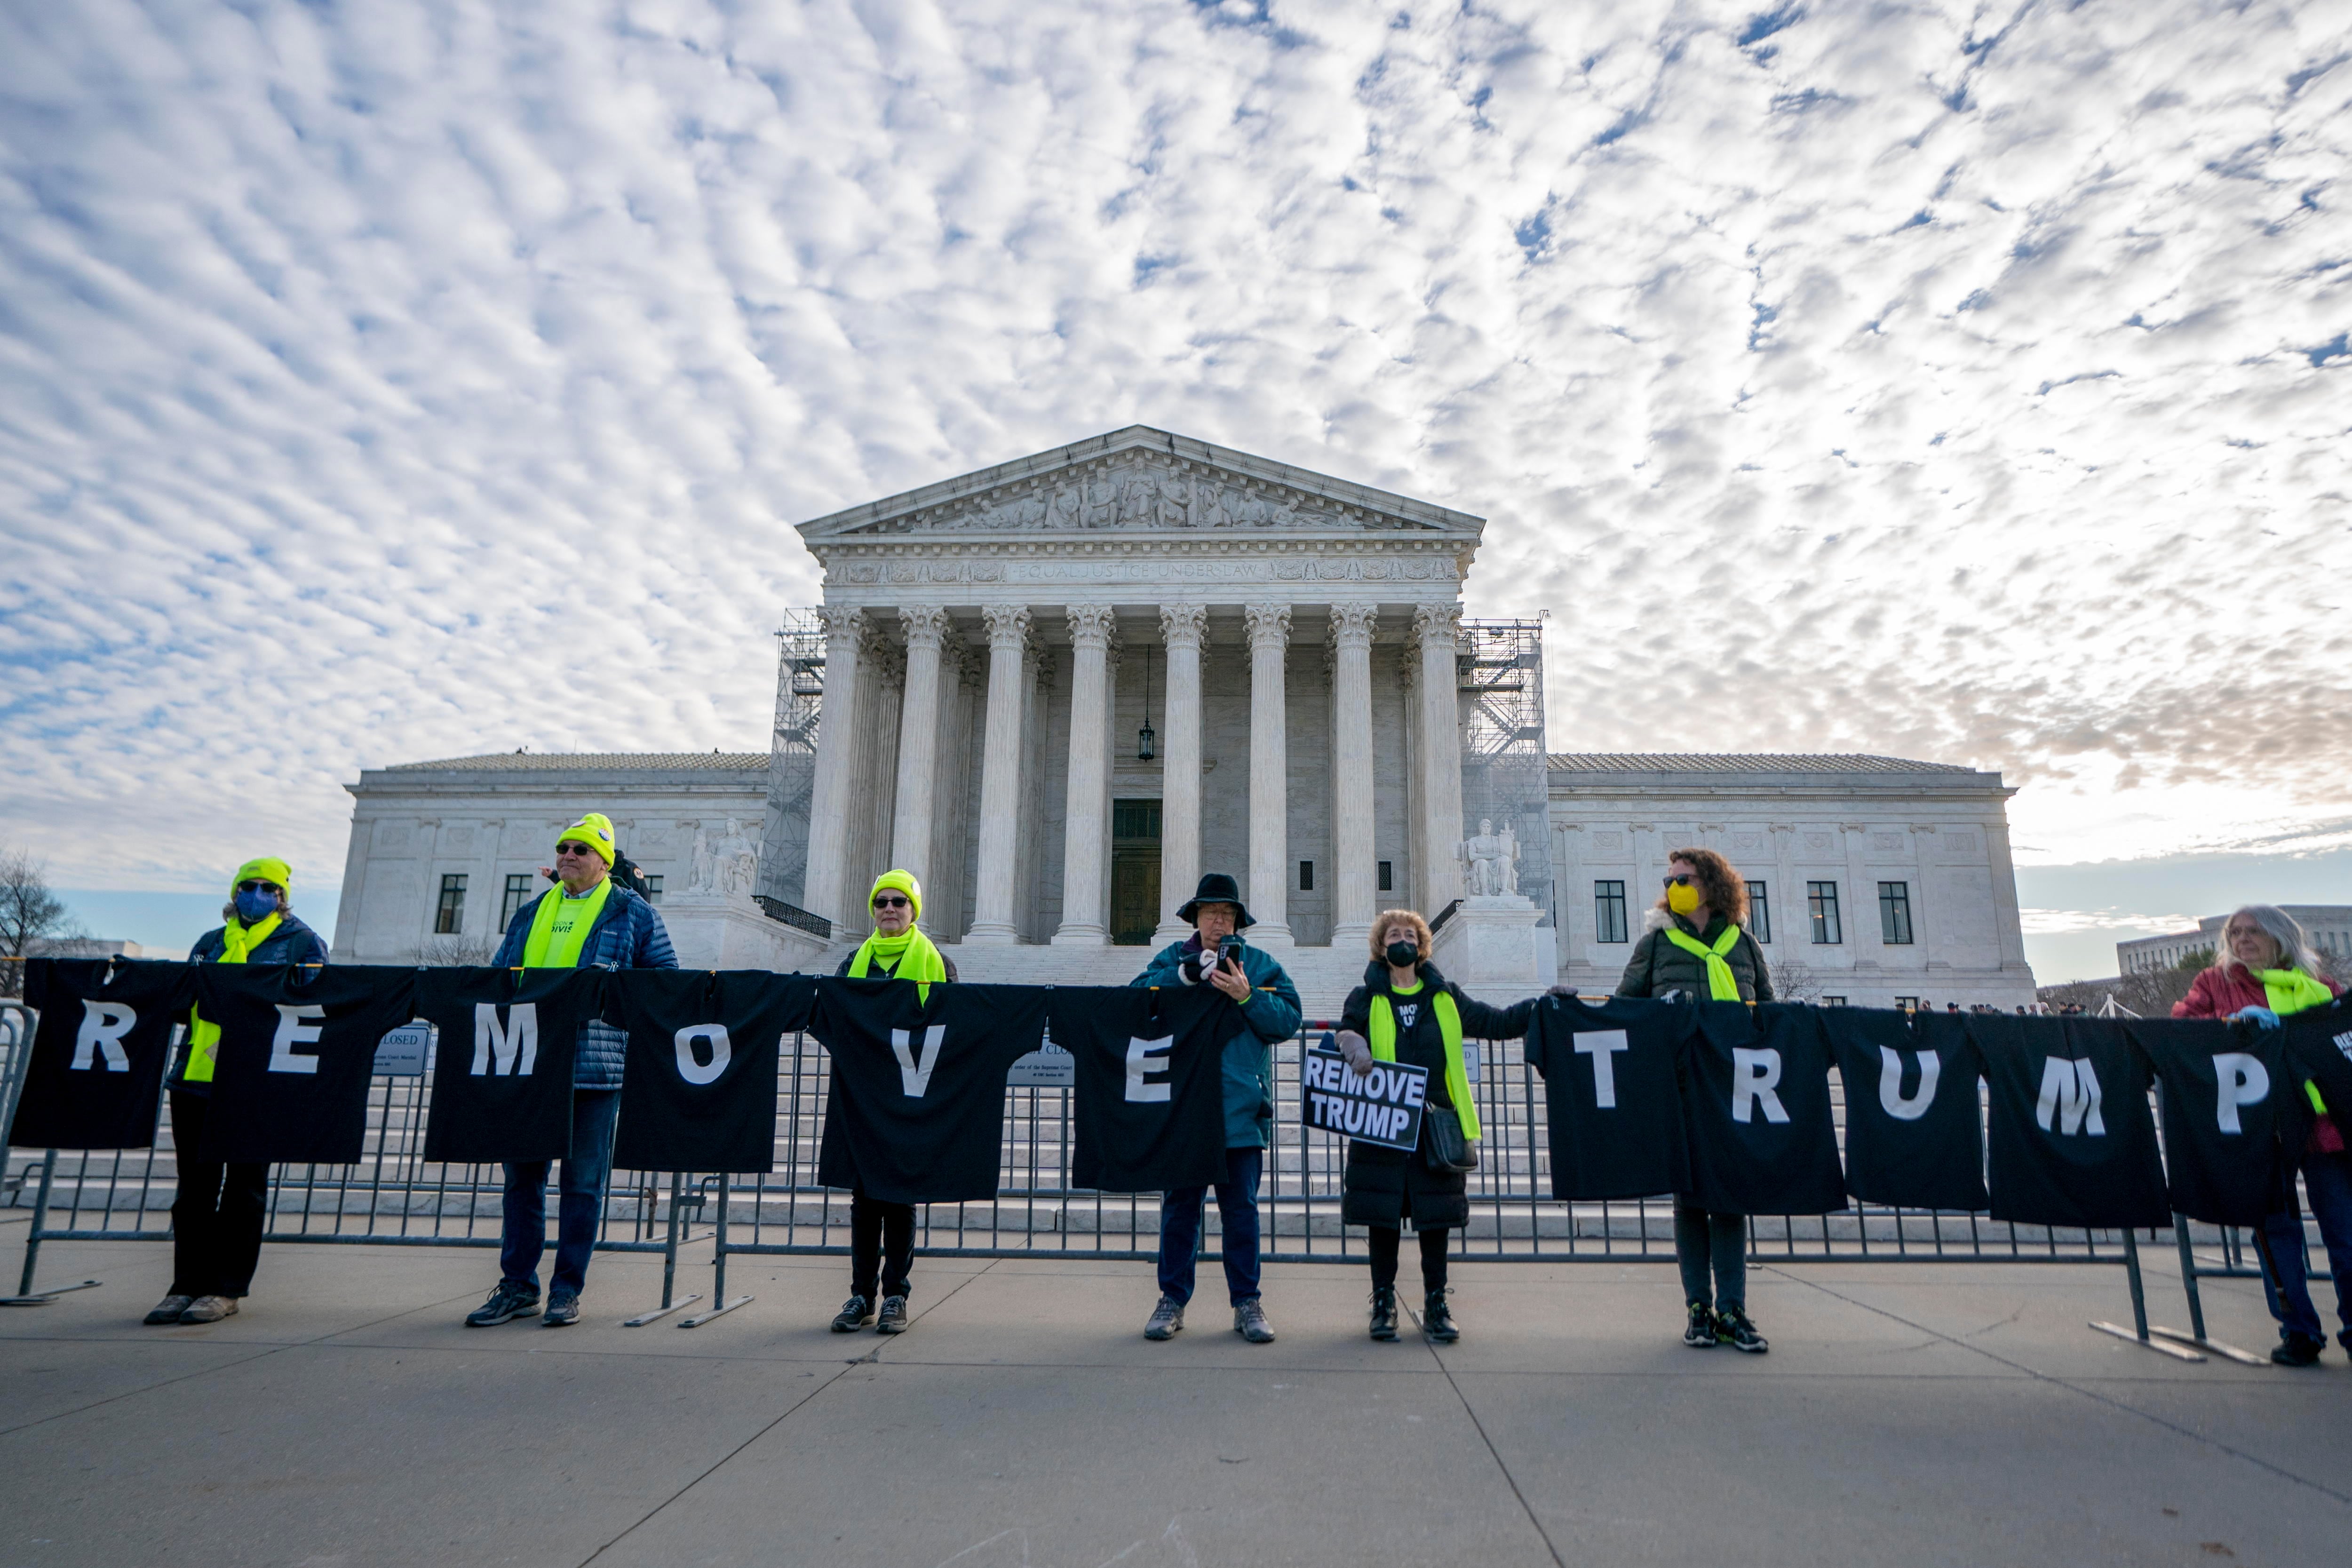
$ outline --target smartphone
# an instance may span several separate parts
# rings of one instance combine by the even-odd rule
[[[1220,963],[1229,961],[1238,969],[1243,967],[1244,941],[1237,935],[1229,935],[1223,939],[1220,945]]]

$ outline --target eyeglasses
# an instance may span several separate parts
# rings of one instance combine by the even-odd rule
[[[558,855],[571,854],[576,856],[584,856],[596,852],[591,845],[574,841],[563,841],[557,846]]]
[[[257,879],[249,879],[236,884],[234,890],[241,893],[246,892],[265,891],[274,893],[280,891],[275,884]]]
[[[910,901],[905,897],[895,895],[877,896],[873,901],[873,907],[877,909],[891,909],[910,907]]]
[[[1664,885],[1670,887],[1677,885],[1688,886],[1693,884],[1695,879],[1691,874],[1669,874],[1664,878]]]

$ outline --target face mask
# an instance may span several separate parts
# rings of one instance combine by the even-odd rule
[[[257,923],[277,911],[278,900],[275,893],[257,889],[252,891],[236,892],[234,896],[235,906],[241,919],[248,924]]]
[[[1696,886],[1677,883],[1670,886],[1667,891],[1667,903],[1671,911],[1679,915],[1690,915],[1700,907],[1702,900],[1701,894]]]
[[[1385,951],[1386,959],[1392,967],[1405,968],[1414,965],[1420,957],[1417,944],[1411,942],[1400,941],[1390,942]]]

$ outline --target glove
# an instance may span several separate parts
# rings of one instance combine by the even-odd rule
[[[2257,1005],[2249,1005],[2233,1016],[2237,1020],[2251,1022],[2264,1029],[2275,1029],[2280,1027],[2280,1017],[2274,1011],[2267,1007]]]
[[[1373,1058],[1367,1041],[1364,1037],[1352,1031],[1341,1031],[1337,1037],[1337,1047],[1350,1069],[1360,1076],[1370,1072],[1373,1064]]]
[[[1570,999],[1578,998],[1579,993],[1575,986],[1564,984],[1553,984],[1546,994],[1550,996]]]

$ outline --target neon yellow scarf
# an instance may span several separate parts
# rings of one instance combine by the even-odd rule
[[[1711,946],[1692,938],[1672,923],[1661,928],[1671,942],[1686,952],[1702,959],[1705,963],[1711,999],[1721,1001],[1741,1001],[1737,980],[1725,957],[1740,938],[1741,927],[1730,923]]]
[[[249,926],[232,915],[223,928],[224,950],[214,963],[246,964],[251,953],[282,924],[279,913],[274,911],[258,923]],[[192,1010],[189,1057],[182,1077],[184,1082],[209,1083],[214,1078],[220,1028]]]
[[[597,921],[613,889],[610,878],[604,878],[586,894],[570,899],[559,884],[541,899],[524,948],[522,966],[528,968],[577,968],[587,939]],[[557,930],[557,915],[568,909],[572,917],[564,930]]]
[[[2254,975],[2263,985],[2271,1010],[2283,1016],[2332,1002],[2333,994],[2325,984],[2298,969],[2256,971]]]
[[[910,925],[905,932],[891,938],[876,931],[862,943],[852,959],[847,973],[850,978],[866,978],[873,962],[880,961],[891,977],[917,982],[919,1001],[927,1003],[929,984],[947,980],[944,958],[919,926]]]

